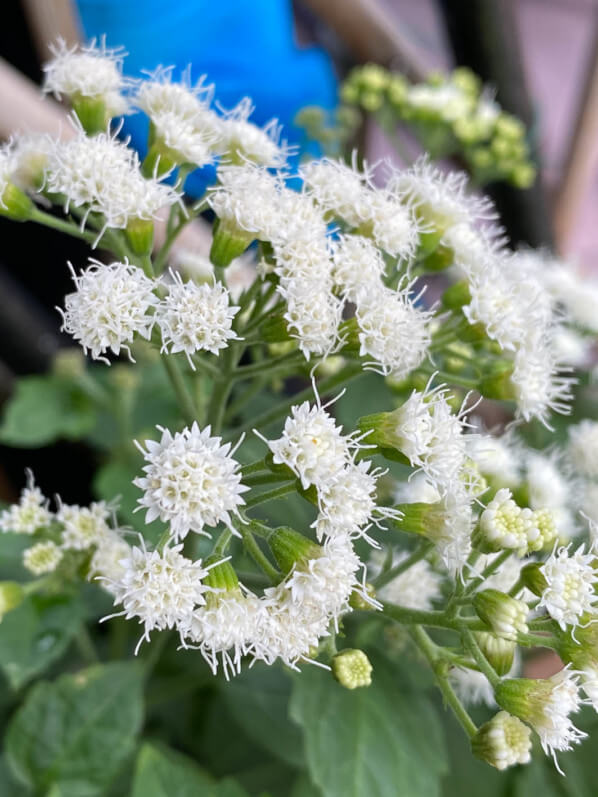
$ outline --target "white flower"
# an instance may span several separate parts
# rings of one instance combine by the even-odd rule
[[[324,290],[321,282],[296,279],[279,286],[278,290],[285,299],[287,306],[283,316],[286,321],[289,334],[298,340],[300,349],[308,361],[311,355],[327,356],[334,351],[339,341],[338,329],[342,319],[343,303],[331,293]]]
[[[468,446],[472,438],[463,434],[466,424],[464,405],[458,414],[454,414],[448,402],[449,395],[446,387],[440,386],[423,392],[413,391],[407,401],[393,413],[395,426],[394,433],[397,448],[408,458],[412,466],[419,469],[442,491],[450,487],[454,492],[461,481],[461,476],[468,457]]]
[[[63,556],[63,551],[52,541],[38,542],[23,552],[23,564],[25,568],[35,575],[43,575],[55,571]]]
[[[431,339],[429,324],[431,313],[420,309],[416,305],[420,295],[414,297],[410,295],[411,284],[396,291],[383,287],[375,288],[359,296],[356,308],[356,316],[359,328],[360,355],[372,359],[366,363],[366,367],[397,380],[402,380],[423,362],[427,354]]]
[[[276,119],[271,120],[263,129],[248,121],[254,109],[250,99],[245,96],[235,108],[225,114],[220,126],[218,145],[218,152],[232,159],[241,158],[269,167],[281,168],[285,165],[289,152],[285,141],[280,141],[281,128],[278,124]]]
[[[13,177],[16,167],[16,162],[11,148],[9,145],[5,145],[0,148],[0,207],[6,209],[6,205],[4,199],[5,192],[8,187],[13,181]]]
[[[265,589],[266,620],[260,626],[253,642],[254,646],[252,653],[255,659],[271,664],[279,658],[286,665],[298,671],[297,662],[301,660],[310,660],[312,652],[318,645],[321,639],[329,635],[329,620],[325,612],[315,605],[294,602],[290,591],[279,585],[278,587]]]
[[[475,670],[456,667],[449,672],[449,679],[457,695],[461,701],[468,705],[484,705],[493,708],[496,704],[492,687],[485,675]]]
[[[136,97],[136,103],[149,117],[152,123],[159,150],[176,162],[193,164],[200,167],[212,161],[214,149],[220,133],[222,121],[209,107],[213,91],[213,86],[204,86],[205,75],[201,77],[195,86],[191,86],[189,72],[184,72],[181,84],[172,82],[172,67],[166,68],[161,67],[149,75],[150,79],[139,81]]]
[[[462,117],[469,116],[473,108],[473,99],[458,86],[448,82],[440,85],[431,85],[424,83],[413,85],[408,88],[405,101],[414,108],[436,113],[445,121],[453,121]]]
[[[444,173],[430,163],[426,156],[422,156],[408,171],[395,171],[390,177],[388,188],[414,207],[417,215],[428,225],[433,225],[433,229],[443,235],[450,227],[460,224],[469,224],[476,221],[495,218],[495,214],[491,202],[486,198],[467,193],[468,178],[463,172],[452,172]]]
[[[315,225],[303,231],[301,235],[295,237],[290,233],[286,224],[286,216],[281,215],[281,225],[284,232],[279,233],[273,247],[275,262],[273,269],[280,279],[281,291],[284,295],[298,289],[306,291],[310,289],[315,290],[316,284],[320,292],[325,294],[331,291],[333,286],[332,271],[332,265],[325,228]]]
[[[401,513],[387,507],[378,507],[376,501],[376,481],[383,472],[377,469],[370,471],[371,462],[363,460],[356,464],[351,462],[335,473],[330,475],[330,479],[321,483],[318,492],[318,503],[325,523],[318,522],[316,526],[319,540],[324,528],[330,533],[337,529],[342,529],[344,533],[351,532],[359,535],[362,528],[373,522],[377,524],[385,517],[394,517]]]
[[[595,556],[594,552],[585,553],[583,544],[573,554],[569,554],[568,546],[554,551],[541,568],[547,584],[537,608],[545,607],[550,616],[558,623],[562,630],[566,630],[567,625],[577,626],[585,613],[595,613],[595,604],[598,599],[594,589],[598,581],[598,575],[593,566]]]
[[[45,191],[65,195],[65,212],[72,206],[85,208],[85,220],[89,212],[103,214],[105,227],[125,228],[130,221],[155,219],[160,209],[180,201],[180,195],[170,187],[154,179],[146,179],[141,175],[139,161],[136,152],[106,133],[88,137],[81,130],[70,140],[56,142],[48,161]],[[97,240],[101,239],[102,229]]]
[[[464,490],[457,490],[453,493],[449,491],[440,500],[441,516],[437,525],[429,529],[429,538],[434,542],[445,567],[453,576],[459,574],[463,571],[472,548],[471,538],[474,526],[474,519],[471,502]]]
[[[503,682],[498,689],[506,694],[508,699],[503,699],[499,691],[499,703],[508,710],[511,701],[518,711],[511,711],[533,727],[539,736],[544,752],[554,757],[555,753],[570,750],[573,744],[578,743],[587,735],[575,727],[569,715],[578,711],[582,704],[578,687],[579,674],[565,668],[555,675],[544,680],[528,679],[517,679]]]
[[[492,478],[502,485],[513,487],[519,483],[521,478],[519,460],[510,438],[503,436],[499,437],[488,434],[475,434],[466,436],[466,441],[469,455],[476,464],[482,474]]]
[[[497,262],[513,263],[513,259],[502,261],[506,253],[504,231],[499,227],[492,224],[486,224],[481,228],[477,228],[466,222],[463,222],[450,227],[445,231],[441,240],[441,244],[452,250],[454,262],[457,271],[460,275],[469,279],[480,276],[492,270]]]
[[[486,267],[469,276],[470,303],[462,308],[470,324],[482,323],[485,328],[487,335],[498,342],[503,349],[515,350],[517,346],[525,345],[530,336],[549,328],[552,315],[551,299],[537,281],[528,279],[524,276],[509,270],[509,258],[501,258],[487,259]]]
[[[437,489],[428,479],[425,474],[421,472],[416,472],[406,482],[398,482],[395,487],[393,499],[397,503],[437,503],[440,499],[440,495]]]
[[[358,446],[351,438],[342,436],[342,427],[336,425],[334,418],[326,412],[325,408],[318,405],[312,407],[308,401],[293,407],[290,416],[286,419],[282,435],[278,439],[266,442],[272,452],[274,463],[287,465],[299,478],[304,490],[314,483],[318,487],[325,484],[339,471],[352,461],[352,453]]]
[[[528,485],[529,499],[530,506],[534,509],[543,507],[556,508],[565,506],[570,498],[572,486],[570,482],[565,476],[555,454],[545,454],[541,452],[530,450],[525,457],[526,479]]]
[[[588,369],[592,363],[592,355],[593,341],[592,337],[584,337],[571,328],[560,326],[554,331],[553,340],[553,346],[557,361],[573,368]]]
[[[52,93],[59,99],[64,95],[74,103],[82,97],[87,97],[104,101],[110,117],[127,113],[128,105],[121,93],[125,86],[125,81],[122,74],[122,65],[125,54],[121,48],[108,49],[102,39],[99,47],[92,41],[90,45],[82,47],[78,45],[70,48],[60,38],[56,45],[50,47],[54,58],[42,66],[45,73],[43,90]]]
[[[194,611],[187,628],[184,624],[179,627],[187,645],[198,648],[215,675],[221,659],[225,678],[240,673],[242,656],[253,655],[256,640],[260,639],[261,629],[268,620],[265,603],[251,593],[237,589],[220,594],[216,593],[209,596],[206,605]]]
[[[598,478],[598,422],[590,419],[585,419],[580,422],[569,427],[568,431],[569,437],[567,452],[575,470],[585,477]]]
[[[241,495],[249,488],[241,484],[241,477],[237,472],[239,465],[233,458],[230,443],[222,445],[220,437],[212,437],[210,425],[201,430],[195,422],[190,429],[186,428],[172,435],[167,429],[157,427],[162,433],[161,441],[146,440],[147,451],[137,444],[148,464],[143,468],[145,476],[134,479],[134,484],[145,492],[139,501],[140,507],[147,508],[145,519],[147,524],[158,518],[170,525],[170,533],[175,540],[184,538],[191,531],[209,536],[203,526],[215,526],[220,522],[225,523],[233,533],[238,534],[232,526],[231,513],[238,515],[239,507],[245,503]]]
[[[185,352],[190,365],[195,370],[191,355],[202,350],[218,355],[220,350],[227,347],[230,340],[240,339],[232,329],[233,318],[240,308],[229,304],[229,295],[227,289],[220,283],[198,285],[193,282],[183,283],[181,276],[171,271],[173,281],[168,285],[168,294],[158,307],[156,314],[156,319],[162,333],[162,351],[170,353]]]
[[[40,489],[35,486],[33,475],[31,471],[27,471],[27,486],[22,490],[19,503],[12,505],[0,513],[0,531],[7,532],[32,535],[36,530],[48,526],[54,517],[48,509],[48,500],[43,495]]]
[[[372,238],[379,247],[393,256],[409,260],[417,249],[419,227],[410,209],[388,190],[374,188],[366,165],[364,173],[358,171],[355,164],[351,167],[341,162],[325,159],[311,161],[299,170],[308,192],[329,216],[340,218],[359,233]]]
[[[372,241],[362,236],[354,235],[345,235],[339,237],[334,246],[333,255],[334,268],[333,273],[334,282],[343,292],[347,299],[355,303],[363,291],[371,290],[377,285],[381,286],[385,268],[384,258]]]
[[[88,573],[88,580],[99,580],[103,588],[115,596],[115,583],[118,583],[125,573],[125,564],[131,554],[131,547],[116,530],[105,529],[95,544],[97,545],[90,562]]]
[[[362,173],[340,161],[325,158],[318,160],[312,160],[301,166],[300,174],[309,193],[322,208],[330,214],[341,218],[352,227],[357,228],[368,215],[369,194],[365,189],[371,187],[370,176],[366,168],[366,172]]]
[[[522,556],[528,549],[540,536],[540,532],[535,523],[535,517],[531,509],[519,507],[512,498],[511,490],[503,488],[498,491],[481,515],[479,525],[484,538],[495,550],[506,549],[514,549]]]
[[[220,166],[218,170],[219,184],[210,189],[207,200],[221,223],[245,234],[248,243],[254,238],[267,241],[275,239],[280,220],[279,210],[279,200],[281,188],[280,178],[269,173],[266,169],[250,164]]]
[[[103,501],[91,503],[89,507],[81,507],[77,505],[69,505],[60,503],[59,510],[56,515],[57,520],[61,522],[64,527],[61,533],[62,548],[81,551],[99,543],[105,534],[109,532],[107,521],[114,512],[114,507]]]
[[[536,418],[549,429],[548,416],[551,411],[563,414],[569,414],[572,397],[571,388],[576,380],[562,375],[563,368],[558,365],[555,352],[549,342],[550,338],[547,330],[544,330],[541,337],[532,335],[528,341],[515,352],[514,365],[511,381],[515,392],[519,415],[526,421]]]
[[[377,595],[382,599],[409,608],[426,611],[430,610],[435,602],[441,597],[441,590],[442,576],[434,571],[431,566],[426,560],[422,559],[412,565],[397,576],[391,581],[378,590]],[[380,571],[387,555],[381,551],[374,551],[370,559],[370,565],[373,575],[377,575]],[[409,555],[405,550],[393,554],[391,567],[395,567],[407,559]]]
[[[581,671],[581,686],[585,694],[595,711],[598,711],[598,669],[588,667]]]
[[[31,134],[27,135],[21,135],[15,140],[12,150],[12,154],[14,159],[11,180],[24,191],[38,191],[43,184],[49,157],[54,145],[50,136],[43,134]]]
[[[109,364],[109,360],[101,355],[109,351],[117,356],[123,348],[131,356],[129,345],[133,340],[136,333],[149,340],[155,317],[147,312],[158,305],[158,300],[153,292],[155,285],[140,269],[127,263],[117,262],[107,265],[91,259],[91,265],[77,277],[71,264],[69,265],[77,290],[65,297],[65,310],[59,310],[63,318],[62,329],[79,341],[85,352],[90,351],[92,358],[101,360]]]
[[[205,603],[205,593],[210,589],[202,581],[208,573],[201,560],[192,561],[181,555],[182,544],[172,547],[165,547],[163,551],[147,551],[142,542],[142,547],[132,547],[127,558],[122,560],[123,574],[116,578],[107,580],[115,597],[115,604],[122,603],[123,611],[113,616],[125,616],[126,620],[136,617],[145,628],[136,650],[144,639],[148,641],[151,630],[164,630],[188,623],[195,608]]]

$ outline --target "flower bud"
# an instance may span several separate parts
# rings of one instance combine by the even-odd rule
[[[501,676],[506,675],[512,669],[515,651],[517,646],[515,641],[509,640],[488,632],[475,632],[474,635],[479,646],[487,659],[493,667],[497,674]]]
[[[11,581],[0,582],[0,622],[5,614],[17,607],[22,603],[25,597],[25,592],[21,584]]]
[[[220,267],[226,267],[235,259],[243,253],[254,239],[254,235],[245,231],[229,222],[225,223],[220,219],[217,219],[213,226],[213,239],[210,251],[210,260],[213,265]]]
[[[550,509],[540,509],[532,511],[532,522],[534,526],[538,531],[538,536],[534,539],[528,541],[528,550],[535,552],[552,548],[553,544],[557,537],[558,532],[554,514]]]
[[[71,95],[71,101],[73,109],[87,135],[92,136],[106,131],[111,116],[108,110],[105,102],[102,96]]]
[[[268,543],[279,567],[285,575],[289,573],[297,563],[301,563],[320,556],[321,548],[316,544],[303,535],[289,527],[279,527],[273,531],[269,538]]]
[[[533,512],[528,508],[521,508],[515,502],[509,489],[503,487],[496,494],[481,515],[478,528],[474,536],[474,545],[480,550],[487,553],[500,551],[506,549],[513,549],[521,555],[526,553],[529,545],[538,537],[540,531],[535,527]]]
[[[529,609],[525,603],[494,589],[486,589],[475,594],[473,601],[474,607],[479,617],[498,635],[506,639],[515,640],[518,633],[527,633],[528,629],[526,621]]]
[[[60,563],[63,557],[63,552],[61,548],[52,541],[49,540],[36,543],[24,551],[23,558],[23,563],[26,569],[36,575],[41,575],[54,572]]]
[[[402,531],[428,537],[431,529],[436,529],[444,525],[446,511],[442,502],[429,503],[421,502],[415,502],[397,505],[393,507],[401,513],[394,521],[397,527]]]
[[[208,573],[203,580],[205,584],[216,590],[232,591],[239,588],[239,582],[234,568],[228,560],[222,561],[220,556],[212,556],[205,560],[206,569],[208,569]]]
[[[154,226],[153,221],[136,218],[132,218],[128,223],[125,229],[125,234],[128,242],[133,252],[137,255],[149,255],[152,250],[153,244]]]
[[[531,729],[517,718],[504,711],[500,711],[491,720],[480,727],[472,740],[472,751],[474,755],[498,769],[502,770],[516,764],[525,764],[531,760]]]
[[[524,566],[520,572],[520,578],[523,584],[536,596],[541,597],[548,585],[548,583],[542,571],[542,563],[534,562]]]
[[[8,217],[16,221],[28,221],[32,216],[35,208],[34,204],[27,194],[15,185],[9,182],[5,187],[0,198],[0,214]]]
[[[371,678],[372,666],[366,654],[362,651],[358,649],[345,649],[334,656],[331,663],[332,671],[334,678],[343,686],[348,689],[353,689],[371,685]]]
[[[467,280],[460,280],[445,290],[442,296],[442,304],[446,307],[453,310],[457,310],[471,301],[471,293],[469,288],[469,284]]]

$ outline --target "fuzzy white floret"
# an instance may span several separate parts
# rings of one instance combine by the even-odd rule
[[[284,140],[280,140],[281,127],[275,119],[271,120],[262,129],[248,120],[254,109],[250,98],[244,97],[235,108],[225,114],[220,127],[218,145],[218,150],[221,154],[233,159],[240,157],[271,168],[281,168],[286,164],[289,148]]]
[[[170,525],[170,533],[175,540],[184,538],[189,531],[210,536],[204,529],[205,525],[212,527],[223,521],[233,532],[231,515],[238,515],[239,507],[244,504],[242,495],[248,488],[242,484],[237,462],[232,456],[230,443],[222,444],[220,437],[212,437],[210,425],[201,430],[196,423],[173,435],[166,429],[156,427],[162,432],[161,441],[145,440],[146,450],[138,446],[148,464],[143,468],[145,476],[136,478],[133,483],[145,493],[139,500],[139,506],[147,509],[145,519],[147,524],[158,518]]]
[[[595,590],[598,579],[598,574],[593,566],[595,556],[594,552],[585,553],[583,544],[571,555],[567,546],[554,551],[543,565],[541,570],[548,585],[543,592],[538,608],[545,607],[547,611],[563,630],[568,626],[578,626],[583,615],[595,613],[595,605],[598,600]]]
[[[365,365],[372,370],[400,381],[423,362],[428,352],[431,340],[429,324],[431,313],[415,306],[418,298],[411,295],[411,284],[394,291],[383,286],[376,287],[360,294],[356,308],[356,316],[359,328],[360,355],[369,359]]]
[[[48,526],[54,515],[48,510],[48,499],[44,496],[39,488],[35,486],[34,478],[32,472],[27,471],[27,486],[22,490],[19,502],[0,512],[0,531],[7,532],[32,535],[38,529]]]
[[[61,544],[64,549],[79,550],[86,550],[95,545],[99,544],[105,534],[109,533],[108,520],[114,512],[114,507],[103,501],[91,503],[89,507],[81,507],[77,505],[61,504],[55,518],[65,526],[61,533]]]
[[[148,340],[156,317],[149,311],[158,305],[158,300],[154,293],[154,282],[135,266],[117,262],[107,265],[91,259],[91,265],[77,276],[70,265],[71,271],[77,290],[65,297],[65,308],[59,311],[63,318],[62,330],[73,336],[81,345],[85,352],[89,351],[93,359],[99,359],[109,364],[109,360],[103,355],[110,351],[117,356],[122,348],[130,354],[129,345],[137,334]]]
[[[583,476],[595,479],[598,475],[598,422],[590,419],[585,419],[580,422],[569,427],[569,438],[567,452],[573,466],[577,472]]]
[[[169,286],[168,293],[157,308],[156,319],[162,333],[162,351],[172,353],[183,352],[187,355],[191,368],[195,368],[191,356],[196,352],[204,350],[216,355],[228,345],[228,341],[240,339],[232,328],[233,320],[240,307],[230,305],[230,298],[227,289],[220,283],[198,285],[193,282],[183,282],[179,274],[171,273],[172,281]]]
[[[63,40],[59,40],[56,45],[51,46],[51,51],[54,57],[42,67],[45,74],[43,88],[45,92],[51,93],[60,99],[63,95],[73,101],[83,97],[98,98],[104,101],[111,116],[120,115],[128,111],[128,105],[122,94],[126,84],[122,74],[122,65],[125,54],[121,48],[113,49],[106,48],[104,40],[97,47],[94,39],[88,46],[76,46],[69,48]]]
[[[290,335],[298,340],[299,347],[308,361],[311,355],[326,356],[333,352],[339,341],[338,331],[342,318],[343,303],[331,293],[322,290],[322,284],[311,280],[294,279],[289,281],[278,289],[286,301],[284,317]]]

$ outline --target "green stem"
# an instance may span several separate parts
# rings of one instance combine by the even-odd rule
[[[383,613],[388,617],[404,625],[421,625],[431,627],[450,629],[456,631],[460,631],[464,628],[476,631],[488,630],[487,626],[475,618],[461,618],[461,619],[449,617],[445,612],[439,611],[426,611],[413,609],[395,604],[382,601]]]
[[[437,648],[423,629],[417,625],[410,629],[412,639],[427,659],[436,677],[437,685],[443,696],[445,704],[449,705],[469,738],[473,738],[477,732],[477,727],[454,691],[444,671],[445,667],[444,662],[437,652]]]
[[[216,556],[220,556],[224,555],[229,544],[232,538],[232,533],[229,528],[222,531],[211,553]]]
[[[57,218],[36,208],[32,213],[30,220],[32,221],[67,234],[73,237],[92,243],[96,240],[97,235],[91,232],[84,230],[83,231],[76,225],[62,219]]]
[[[465,594],[469,595],[482,583],[490,576],[498,570],[507,559],[512,555],[513,551],[511,550],[505,550],[498,554],[495,558],[483,571],[482,573],[471,580],[468,585]]]
[[[264,376],[270,377],[279,372],[295,368],[298,364],[306,362],[302,353],[298,351],[294,351],[267,361],[254,363],[237,368],[233,375],[233,380],[237,381],[255,376]]]
[[[313,387],[311,386],[290,397],[283,400],[269,410],[237,427],[229,432],[224,436],[225,440],[231,440],[243,433],[257,427],[261,430],[287,415],[291,407],[313,397]],[[363,373],[361,366],[350,364],[334,375],[322,380],[318,386],[318,390],[321,397],[335,388],[345,384]]]
[[[197,413],[192,396],[188,389],[180,369],[173,355],[162,354],[161,358],[176,395],[180,410],[185,420],[188,424],[192,424],[197,418]]]
[[[296,490],[295,480],[292,482],[248,498],[245,505],[247,509],[282,497]]]
[[[484,674],[494,688],[499,683],[500,678],[490,663],[487,659],[479,646],[475,637],[470,629],[462,624],[462,636],[465,646],[467,647],[479,668],[480,672]]]
[[[433,546],[432,542],[426,540],[422,542],[418,548],[409,556],[397,565],[382,573],[372,582],[374,587],[378,589],[389,583],[394,579],[407,570],[414,564],[424,558]]]
[[[281,578],[281,574],[270,562],[260,548],[248,526],[239,524],[239,530],[242,536],[244,545],[247,551],[255,562],[270,580],[273,584],[277,584]]]
[[[257,395],[264,386],[266,380],[259,378],[257,378],[249,388],[242,390],[237,398],[229,404],[225,413],[225,422],[228,422],[236,416],[256,394]]]
[[[517,636],[517,642],[522,645],[528,647],[543,647],[553,649],[558,649],[559,645],[558,639],[552,635],[531,634],[527,633],[526,634],[520,633]]]

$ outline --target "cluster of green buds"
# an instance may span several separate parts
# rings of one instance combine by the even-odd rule
[[[294,120],[294,124],[303,130],[307,141],[317,141],[325,155],[332,157],[341,155],[349,146],[354,137],[360,122],[360,115],[358,110],[350,105],[342,105],[330,112],[319,106],[306,106],[299,111]]]
[[[384,127],[395,126],[398,121],[407,123],[417,136],[423,148],[435,158],[457,155],[465,161],[475,181],[482,185],[497,180],[505,180],[519,188],[529,188],[535,177],[535,169],[530,160],[530,154],[523,124],[516,118],[502,110],[475,75],[468,68],[457,68],[448,76],[441,73],[433,73],[423,82],[410,85],[402,74],[389,71],[378,65],[368,64],[354,68],[344,82],[341,91],[342,101],[350,106],[358,106],[366,113],[375,114]]]

